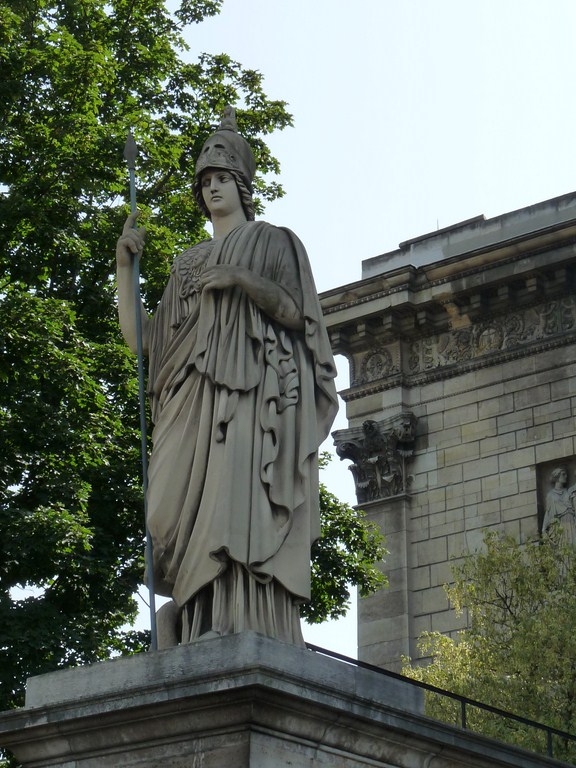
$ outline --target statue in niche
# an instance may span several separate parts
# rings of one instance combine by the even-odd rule
[[[172,599],[158,611],[158,639],[161,647],[250,630],[303,646],[298,605],[310,597],[310,546],[319,535],[317,450],[329,431],[337,409],[334,362],[306,252],[300,241],[290,230],[255,221],[252,194],[255,161],[249,145],[237,132],[234,111],[228,107],[218,130],[204,144],[195,169],[194,192],[199,205],[212,224],[214,237],[189,249],[176,258],[160,304],[151,318],[141,306],[144,348],[149,357],[149,388],[154,426],[149,470],[148,523],[153,545],[155,591]],[[136,349],[134,306],[130,276],[132,255],[143,251],[145,230],[136,228],[136,214],[129,217],[117,245],[119,312],[121,329],[130,348]]]
[[[546,495],[546,506],[542,529],[544,534],[556,520],[559,523],[569,544],[576,546],[576,512],[574,499],[576,495],[576,485],[568,486],[568,471],[563,467],[557,467],[552,471],[550,480],[554,487]]]
[[[413,423],[411,419],[402,419],[390,431],[382,431],[376,421],[366,420],[362,425],[362,436],[357,439],[350,438],[336,444],[336,451],[341,459],[349,459],[353,462],[349,468],[354,478],[358,503],[361,504],[378,499],[398,495],[406,490],[404,458],[413,452],[407,444],[412,441]]]

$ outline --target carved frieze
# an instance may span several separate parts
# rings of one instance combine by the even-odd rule
[[[355,391],[376,391],[398,385],[400,381],[409,386],[443,374],[443,370],[452,368],[456,372],[461,366],[480,368],[497,360],[501,361],[524,354],[529,354],[534,344],[540,343],[546,348],[565,343],[576,334],[576,295],[566,295],[550,301],[472,322],[462,322],[440,333],[421,336],[411,341],[398,339],[388,344],[376,344],[369,350],[349,354],[351,390],[342,394],[346,401],[358,396]]]
[[[368,420],[358,427],[333,432],[337,453],[341,458],[353,461],[349,467],[354,479],[357,499],[360,504],[401,494],[407,491],[408,481],[406,470],[407,459],[413,454],[416,422],[416,417],[410,412],[403,412],[397,416],[380,421]]]
[[[514,313],[472,324],[466,328],[461,328],[414,341],[410,346],[406,366],[406,374],[412,375],[454,364],[464,363],[495,353],[507,352],[535,342],[550,339],[554,336],[576,330],[576,296],[565,296],[538,306],[527,308]]]

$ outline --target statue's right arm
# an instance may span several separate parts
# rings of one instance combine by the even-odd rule
[[[117,274],[117,287],[119,322],[122,333],[127,344],[133,352],[137,351],[136,316],[135,309],[136,304],[133,283],[133,260],[136,255],[142,253],[145,237],[145,228],[136,229],[135,224],[138,212],[131,214],[126,221],[121,235],[117,242],[116,252]],[[147,353],[148,349],[149,327],[149,318],[141,301],[139,301],[139,310],[141,315],[143,351]]]

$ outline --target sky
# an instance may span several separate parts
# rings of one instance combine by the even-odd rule
[[[576,4],[575,0],[291,0],[224,0],[220,15],[187,30],[186,37],[191,61],[202,52],[223,53],[264,75],[264,90],[270,98],[286,101],[295,125],[269,138],[268,144],[280,162],[285,197],[266,206],[264,220],[291,228],[305,244],[320,293],[361,279],[361,261],[396,249],[400,242],[484,213],[488,218],[576,190],[575,128],[576,122]],[[343,621],[304,633],[308,641],[352,656],[356,655],[355,613]],[[348,503],[355,503],[352,479],[344,464],[335,459],[323,478],[330,490]],[[348,382],[345,360],[338,360],[340,390]],[[347,426],[342,406],[335,428]]]

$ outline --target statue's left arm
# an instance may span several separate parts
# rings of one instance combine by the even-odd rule
[[[199,280],[203,290],[220,289],[239,287],[250,297],[263,312],[286,328],[297,330],[302,330],[304,326],[304,321],[302,313],[294,300],[284,288],[272,280],[242,266],[224,265],[216,265],[205,270]]]

